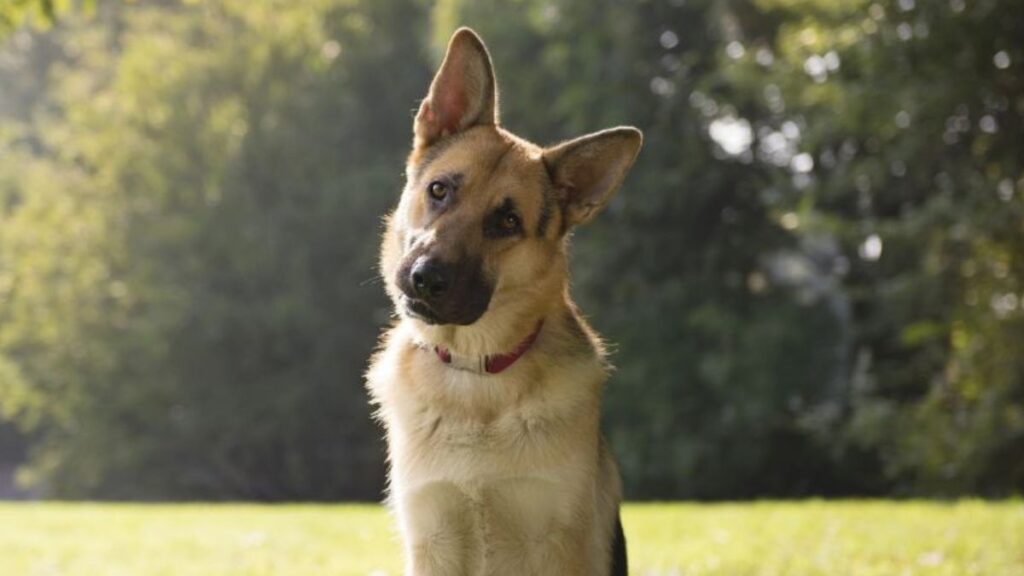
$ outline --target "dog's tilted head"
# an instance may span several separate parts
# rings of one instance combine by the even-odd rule
[[[389,218],[380,266],[398,313],[429,325],[472,325],[490,317],[498,323],[503,311],[535,306],[563,288],[566,280],[564,237],[569,229],[588,220],[603,207],[625,177],[641,146],[641,132],[623,126],[591,134],[544,149],[510,134],[498,125],[498,90],[488,52],[477,35],[464,27],[453,35],[443,62],[414,121],[414,147],[407,166],[407,183],[398,207]]]

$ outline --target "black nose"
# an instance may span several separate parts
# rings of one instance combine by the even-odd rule
[[[411,272],[411,283],[418,297],[424,300],[432,300],[442,296],[449,286],[447,267],[436,259],[432,258],[420,258],[415,264]]]

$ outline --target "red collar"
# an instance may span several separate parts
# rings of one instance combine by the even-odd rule
[[[523,356],[534,344],[543,326],[543,319],[537,325],[535,329],[526,339],[521,342],[513,352],[507,354],[491,356],[485,356],[480,359],[474,357],[468,361],[461,357],[454,358],[450,351],[444,347],[435,346],[434,351],[441,361],[454,367],[460,369],[491,374],[498,374],[511,366]]]

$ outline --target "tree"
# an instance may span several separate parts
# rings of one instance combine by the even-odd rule
[[[0,7],[0,38],[23,24],[30,24],[42,27],[47,27],[53,24],[58,16],[71,11],[75,8],[76,4],[73,0],[9,0]],[[96,7],[96,0],[84,0],[77,3],[77,7],[84,12],[92,12]]]
[[[763,68],[750,56],[736,62],[736,75],[748,74],[750,85],[774,85],[786,109],[761,121],[766,127],[788,118],[802,128],[799,146],[814,162],[807,172],[805,234],[827,232],[840,239],[849,271],[842,288],[850,295],[856,331],[849,347],[857,360],[850,376],[849,405],[836,446],[876,450],[885,475],[902,492],[950,495],[968,493],[1007,494],[1024,488],[1024,427],[1024,371],[1016,352],[1021,346],[1021,264],[1024,205],[1020,138],[1024,97],[1020,20],[1004,17],[1023,8],[1019,1],[919,3],[904,1],[843,3],[766,1],[757,3],[780,25],[769,29],[746,29],[749,55],[765,44],[774,52],[776,65]]]
[[[409,127],[393,118],[428,80],[414,29],[398,35],[415,5],[326,2],[260,5],[227,1],[203,7],[138,7],[118,13],[113,26],[84,25],[71,33],[82,57],[51,86],[49,120],[40,121],[44,148],[39,154],[16,144],[5,171],[20,198],[0,236],[8,305],[0,313],[0,343],[24,374],[23,385],[0,396],[22,425],[37,436],[25,478],[60,496],[122,497],[377,498],[383,459],[363,392],[361,373],[387,309],[373,278],[378,223],[368,214],[381,214],[400,185],[398,175]],[[378,73],[384,66],[404,65],[393,80]]]

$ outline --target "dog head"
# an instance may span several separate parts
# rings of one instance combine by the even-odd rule
[[[590,219],[603,207],[622,182],[640,148],[642,137],[636,128],[620,127],[598,132],[543,149],[505,131],[499,125],[497,86],[489,54],[478,36],[466,27],[453,34],[444,60],[414,121],[414,147],[407,164],[405,188],[397,209],[388,217],[380,267],[397,312],[423,326],[474,326],[484,321],[498,322],[524,307],[535,307],[566,287],[565,237],[570,229]]]

